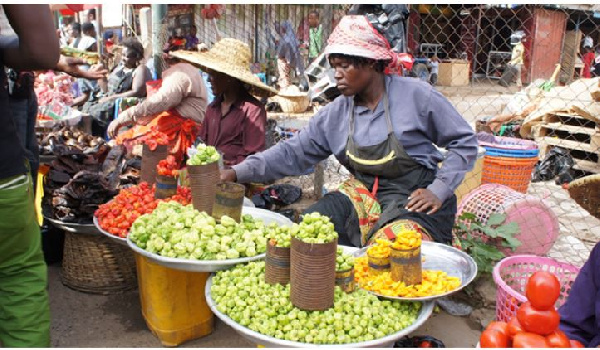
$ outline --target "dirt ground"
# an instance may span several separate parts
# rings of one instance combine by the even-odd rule
[[[138,291],[133,291],[111,296],[94,295],[76,291],[64,286],[60,280],[60,263],[49,266],[51,322],[52,347],[161,347],[161,343],[148,329],[141,313]],[[451,316],[442,311],[432,316],[414,335],[430,335],[443,341],[447,347],[475,347],[480,333],[475,325],[467,318]],[[179,347],[229,347],[233,348],[257,346],[249,342],[224,323],[217,321],[213,333],[209,336],[184,343]]]

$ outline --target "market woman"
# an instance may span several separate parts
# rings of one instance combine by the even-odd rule
[[[144,64],[140,64],[144,57],[144,50],[142,44],[134,38],[126,38],[121,44],[123,48],[122,53],[122,61],[110,74],[108,78],[108,91],[103,94],[97,91],[83,107],[83,112],[92,116],[92,132],[94,136],[104,136],[109,123],[113,118],[115,107],[115,103],[118,98],[129,98],[131,97],[142,98],[146,96],[146,82],[151,81],[151,74],[148,68]]]
[[[233,38],[225,38],[218,42],[208,52],[177,52],[173,55],[199,66],[209,74],[209,81],[215,100],[207,107],[205,119],[200,129],[199,136],[207,145],[215,146],[223,155],[224,165],[228,167],[240,163],[248,156],[264,150],[265,143],[266,110],[264,105],[253,96],[267,97],[275,95],[277,91],[264,84],[250,72],[251,52],[247,44]]]
[[[125,131],[116,138],[117,143],[131,142],[138,138],[143,136],[154,130],[166,133],[170,140],[169,151],[181,162],[188,147],[192,145],[198,134],[200,125],[204,119],[207,102],[207,90],[199,71],[189,63],[181,63],[172,57],[167,57],[165,61],[170,67],[162,73],[162,83],[158,91],[141,103],[124,111],[109,126],[108,131],[109,137],[115,137],[123,126],[132,126],[130,130]]]
[[[277,49],[277,60],[279,77],[278,82],[280,91],[291,85],[291,71],[297,71],[301,76],[304,72],[304,64],[302,56],[299,49],[300,44],[299,43],[294,32],[293,26],[289,20],[285,20],[278,28],[280,38]]]
[[[425,239],[449,244],[456,211],[456,199],[454,192],[474,163],[477,152],[477,142],[473,130],[448,101],[428,84],[411,78],[383,75],[384,68],[391,61],[390,44],[372,27],[364,16],[344,16],[329,39],[326,52],[342,95],[320,110],[297,135],[222,172],[221,177],[224,181],[261,182],[300,174],[332,154],[355,176],[341,185],[339,191],[329,193],[307,210],[329,216],[340,236],[339,244],[364,246],[377,237],[392,239],[405,226],[419,229]],[[448,149],[445,160],[433,144]]]

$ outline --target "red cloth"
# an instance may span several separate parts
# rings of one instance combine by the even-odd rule
[[[582,74],[583,79],[584,78],[591,78],[591,67],[594,63],[595,59],[595,55],[593,52],[589,52],[585,54],[584,53],[583,60],[584,66]]]
[[[326,55],[335,54],[344,54],[348,55],[368,58],[376,60],[393,60],[391,48],[387,39],[374,28],[365,16],[355,15],[347,15],[342,18],[328,39],[328,44],[325,49]]]
[[[241,163],[248,156],[264,150],[265,144],[266,111],[263,105],[253,97],[247,94],[232,105],[228,113],[223,117],[221,117],[221,107],[222,97],[217,97],[207,108],[204,121],[200,129],[199,136],[206,144],[216,147],[223,155],[224,162],[227,167]]]
[[[181,163],[188,148],[192,146],[198,134],[199,125],[192,120],[180,116],[175,109],[160,113],[155,116],[149,124],[145,125],[138,125],[118,135],[116,139],[118,144],[134,143],[136,139],[148,133],[153,129],[165,133],[169,139],[169,153],[175,156],[176,160]]]

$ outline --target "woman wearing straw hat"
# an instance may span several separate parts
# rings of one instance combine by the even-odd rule
[[[188,147],[192,145],[198,134],[199,128],[204,119],[207,102],[207,89],[199,71],[189,63],[181,63],[169,56],[165,61],[170,67],[163,72],[161,85],[158,91],[139,104],[130,108],[119,114],[118,118],[112,121],[108,128],[108,136],[116,138],[117,143],[126,143],[143,136],[154,130],[166,133],[171,141],[169,145],[169,152],[174,155],[179,162],[183,161],[183,157]],[[116,137],[121,127],[132,126],[132,128]]]
[[[265,140],[266,111],[264,105],[253,96],[267,97],[275,95],[277,91],[264,84],[250,72],[251,52],[247,44],[233,38],[225,38],[217,42],[208,52],[176,52],[174,56],[198,66],[209,74],[209,80],[215,99],[207,108],[205,120],[200,129],[199,136],[207,145],[215,146],[223,155],[224,163],[227,167],[240,163],[248,156],[264,150]]]
[[[320,110],[297,135],[261,153],[249,157],[243,162],[221,172],[221,178],[226,181],[251,182],[264,182],[284,177],[303,174],[311,167],[333,154],[352,174],[353,178],[341,185],[339,191],[330,192],[306,211],[329,215],[340,237],[340,244],[363,246],[379,237],[392,239],[405,227],[421,230],[424,239],[450,244],[457,203],[454,191],[474,164],[478,149],[474,131],[448,101],[428,84],[415,79],[383,74],[385,68],[392,59],[389,43],[375,30],[364,16],[344,16],[329,38],[325,52],[333,69],[338,88],[342,95]],[[445,160],[435,146],[446,147],[448,152]]]

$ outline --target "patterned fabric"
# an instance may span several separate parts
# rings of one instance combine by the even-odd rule
[[[320,25],[316,28],[309,28],[309,58],[313,59],[317,57],[321,52],[323,44],[323,27],[324,26]]]
[[[285,88],[291,85],[291,81],[290,77],[291,71],[291,67],[289,63],[283,59],[279,58],[278,57],[277,61],[279,76],[278,80],[279,88],[280,90]]]
[[[361,236],[361,242],[362,246],[365,246],[367,242],[367,237],[369,232],[378,220],[381,213],[381,208],[375,197],[373,195],[366,187],[366,186],[356,179],[352,178],[339,185],[339,191],[347,196],[352,201],[358,217]]]
[[[407,231],[415,231],[420,233],[423,241],[434,241],[430,234],[419,224],[413,221],[404,219],[389,223],[375,233],[371,238],[368,243],[369,244],[373,243],[378,239],[384,239],[388,240],[393,241],[400,232]]]
[[[368,21],[365,16],[353,15],[343,17],[338,25],[328,39],[328,45],[324,52],[328,55],[336,53],[379,60],[392,60],[393,57],[389,43]]]

